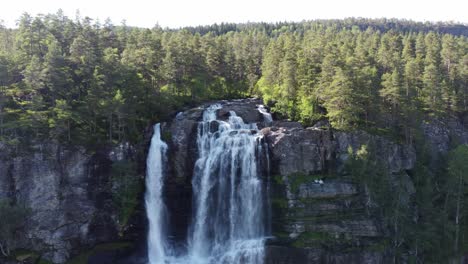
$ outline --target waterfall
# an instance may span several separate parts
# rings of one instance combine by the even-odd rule
[[[148,245],[148,254],[149,264],[161,264],[165,263],[168,248],[165,231],[167,226],[166,219],[167,216],[166,209],[163,198],[164,178],[164,165],[166,157],[167,144],[161,140],[160,124],[159,123],[154,126],[154,133],[151,140],[151,143],[147,159],[147,165],[146,186],[147,190],[145,194],[145,200],[147,215],[149,222]]]
[[[247,124],[231,110],[228,121],[216,120],[216,110],[220,109],[221,105],[214,105],[207,108],[203,115],[203,121],[199,123],[197,141],[199,153],[199,157],[195,165],[195,169],[192,183],[194,196],[194,217],[189,240],[189,250],[188,255],[191,263],[262,263],[265,233],[263,187],[262,181],[259,177],[258,157],[262,144],[260,135],[255,124]]]
[[[192,221],[188,231],[187,244],[184,250],[172,248],[167,241],[166,226],[166,210],[163,200],[163,182],[164,162],[167,146],[160,138],[160,128],[158,123],[155,127],[148,158],[146,205],[150,226],[148,244],[148,252],[149,264],[249,264],[262,264],[264,259],[264,244],[269,231],[269,221],[270,214],[266,192],[269,184],[261,178],[265,168],[269,171],[268,151],[263,136],[259,131],[256,124],[247,124],[231,110],[227,120],[219,120],[216,115],[217,110],[222,109],[221,105],[215,104],[204,110],[202,121],[198,123],[197,138],[198,158],[195,163],[192,180],[193,202]],[[264,116],[265,122],[272,122],[267,117],[272,117],[266,112],[259,110]],[[174,253],[184,251],[179,256]]]
[[[258,107],[258,111],[263,115],[264,121],[267,125],[271,124],[273,121],[271,114],[268,112],[264,105],[259,105]]]

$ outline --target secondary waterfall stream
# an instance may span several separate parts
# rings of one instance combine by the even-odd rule
[[[162,194],[164,189],[164,164],[167,145],[160,139],[160,126],[156,124],[148,157],[146,204],[149,222],[148,255],[150,264],[176,263],[205,264],[225,263],[230,264],[262,264],[264,257],[264,245],[268,230],[267,222],[268,213],[265,195],[265,183],[262,179],[262,159],[268,159],[267,150],[256,124],[247,124],[231,110],[227,120],[218,120],[216,113],[223,106],[216,104],[205,109],[202,121],[198,123],[197,136],[198,158],[195,164],[192,180],[193,198],[192,222],[189,228],[186,247],[183,254],[175,255],[181,250],[173,250],[164,231],[167,227],[165,220],[167,216]],[[264,116],[265,122],[271,122],[271,118],[264,108],[259,108],[260,113]]]
[[[149,225],[148,246],[148,256],[150,264],[161,263],[166,257],[166,251],[169,249],[165,239],[166,221],[167,216],[166,207],[163,200],[164,174],[164,167],[166,156],[167,144],[161,140],[160,127],[159,123],[154,126],[154,130],[147,159],[147,171],[146,184],[147,190],[145,196],[145,203]]]

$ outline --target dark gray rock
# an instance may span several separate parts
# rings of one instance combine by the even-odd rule
[[[170,133],[170,152],[173,153],[174,161],[174,171],[173,171],[176,181],[181,182],[186,182],[191,176],[193,165],[192,165],[196,155],[196,145],[195,145],[198,121],[200,121],[204,110],[200,108],[195,108],[178,114],[174,121],[167,125],[162,128],[163,137],[166,132]]]
[[[385,239],[385,233],[381,228],[378,220],[368,214],[369,200],[363,187],[351,178],[345,176],[344,165],[349,157],[348,148],[357,151],[363,144],[373,148],[375,155],[389,168],[391,180],[399,188],[404,188],[402,198],[409,202],[409,198],[415,191],[410,177],[404,171],[412,169],[415,163],[416,155],[413,147],[398,144],[382,137],[370,135],[364,132],[332,132],[326,128],[326,122],[310,128],[303,128],[292,122],[277,122],[272,125],[283,125],[265,128],[261,131],[266,137],[270,147],[272,170],[272,175],[281,175],[282,190],[277,186],[272,188],[273,210],[273,233],[283,236],[267,248],[267,263],[385,263],[385,254],[381,252],[371,252],[366,250],[366,245],[373,245]],[[289,242],[298,243],[295,247],[283,246]],[[356,245],[362,248],[356,251]],[[288,238],[283,238],[286,232]],[[333,175],[329,175],[330,170]]]
[[[443,155],[447,153],[452,145],[464,144],[468,144],[468,129],[465,125],[461,123],[459,119],[453,118],[443,120],[437,119],[431,119],[423,122],[421,126],[423,130],[424,136],[426,140],[430,147],[430,153],[433,159],[437,159],[439,155]]]
[[[324,184],[320,184],[312,182],[305,183],[300,185],[297,196],[299,199],[310,198],[333,198],[350,196],[358,194],[357,190],[356,185],[336,180],[330,181],[325,180]]]
[[[8,167],[2,173],[0,180],[0,197],[8,198],[31,209],[25,225],[16,242],[18,248],[27,248],[41,253],[42,257],[56,263],[64,263],[81,249],[91,247],[96,244],[117,239],[118,222],[116,209],[113,205],[111,196],[112,188],[110,181],[110,170],[112,162],[128,158],[135,150],[128,144],[122,144],[113,149],[106,150],[92,155],[88,154],[83,148],[78,147],[66,148],[56,143],[33,144],[27,152],[18,152],[14,149],[4,147],[0,160],[0,167]],[[9,157],[4,157],[7,152]]]
[[[312,126],[312,128],[323,129],[329,129],[331,125],[330,124],[328,120],[321,120],[319,121]]]
[[[335,222],[331,222],[315,223],[314,225],[310,225],[306,227],[306,231],[325,232],[330,235],[335,236],[336,239],[339,239],[343,235],[348,238],[357,237],[381,237],[383,234],[378,230],[377,226],[373,220],[369,219],[353,219],[351,220],[340,220]]]
[[[221,101],[222,109],[219,110],[217,114],[219,118],[224,119],[228,119],[230,111],[235,111],[236,115],[242,118],[245,123],[263,123],[263,115],[259,112],[257,108],[263,102],[259,99],[238,99],[240,100]]]
[[[413,168],[416,160],[416,156],[414,148],[408,145],[400,145],[382,137],[371,135],[362,131],[354,132],[336,132],[332,134],[329,130],[325,130],[313,127],[309,128],[303,128],[296,125],[295,122],[281,122],[282,127],[276,127],[266,128],[261,131],[265,134],[270,147],[272,154],[271,158],[276,167],[274,171],[280,175],[289,175],[295,173],[307,173],[326,171],[328,163],[332,161],[336,162],[335,167],[338,171],[342,170],[349,154],[348,153],[349,147],[354,151],[359,150],[363,144],[374,148],[376,154],[378,159],[384,161],[390,172],[395,173],[404,170],[409,170]]]
[[[395,173],[405,170],[409,170],[414,167],[416,160],[416,154],[413,146],[407,145],[401,145],[393,142],[385,138],[368,134],[368,133],[361,131],[355,132],[338,132],[334,133],[334,136],[336,144],[336,153],[337,169],[342,170],[345,163],[348,158],[348,149],[351,148],[354,152],[360,149],[362,145],[367,145],[368,147],[372,147],[377,159],[384,162],[390,172]]]
[[[290,128],[288,129],[297,128],[303,128],[302,124],[298,122],[290,121],[279,120],[279,121],[274,120],[272,124],[271,125],[272,129],[285,128]]]
[[[332,159],[332,153],[334,148],[334,144],[331,139],[328,131],[313,129],[306,129],[296,126],[294,121],[291,126],[287,123],[285,127],[273,127],[261,130],[265,135],[271,151],[271,160],[274,167],[273,172],[280,175],[289,175],[295,173],[309,173],[321,171],[325,169],[326,162]]]
[[[8,173],[10,169],[12,164],[10,156],[11,154],[5,143],[0,142],[0,199],[4,199],[7,198],[11,196],[11,184],[12,180],[10,177],[11,173]]]
[[[296,248],[281,246],[270,246],[272,245],[266,247],[265,254],[266,252],[266,263],[271,264],[303,264],[318,263],[341,264],[372,264],[389,263],[391,260],[387,258],[383,252],[360,251],[356,250],[347,253],[329,252],[314,248]]]

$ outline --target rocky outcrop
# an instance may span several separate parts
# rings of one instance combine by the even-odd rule
[[[324,184],[312,182],[306,182],[302,184],[298,187],[297,194],[297,199],[321,199],[341,197],[345,197],[354,195],[358,194],[358,190],[354,184],[342,181],[335,180],[331,180]]]
[[[257,109],[258,105],[262,104],[262,101],[259,99],[237,99],[239,100],[222,101],[218,102],[222,105],[222,109],[217,112],[218,117],[221,119],[227,119],[229,116],[229,111],[233,111],[244,120],[245,123],[259,123],[260,125],[263,121],[263,117],[261,113]]]
[[[332,154],[334,147],[330,133],[328,131],[311,128],[304,129],[297,122],[283,122],[281,123],[274,123],[274,125],[281,125],[281,127],[274,126],[270,128],[263,129],[263,133],[266,135],[272,154],[271,159],[277,173],[281,175],[287,175],[298,172],[310,173],[324,170],[328,161],[332,161]]]
[[[421,126],[426,140],[425,141],[430,148],[430,154],[434,159],[438,158],[438,155],[443,155],[447,153],[452,145],[461,144],[468,144],[468,123],[464,124],[457,119],[453,118],[449,118],[444,120],[436,119],[432,119],[424,121]]]
[[[385,233],[378,219],[368,215],[367,196],[358,182],[347,176],[344,165],[349,156],[349,151],[357,151],[363,144],[372,147],[377,158],[384,163],[391,174],[413,169],[416,157],[413,147],[395,143],[381,137],[370,135],[364,132],[333,132],[327,129],[327,124],[304,128],[296,122],[274,122],[273,127],[263,129],[270,147],[272,166],[272,174],[275,179],[271,193],[273,209],[273,230],[276,240],[270,241],[267,251],[268,263],[385,263],[386,253],[379,245],[385,240]],[[408,183],[409,192],[414,189],[410,179]],[[280,257],[276,252],[282,252]]]
[[[337,159],[336,169],[341,170],[348,157],[348,151],[350,147],[353,151],[357,151],[362,145],[366,145],[371,148],[379,161],[383,162],[390,173],[396,173],[405,170],[409,170],[414,167],[416,160],[416,153],[412,145],[404,145],[398,144],[380,136],[371,135],[362,131],[358,131],[356,132],[338,132],[334,133],[334,140],[336,143],[336,161]]]
[[[132,149],[128,144],[123,144],[113,149],[100,151],[94,154],[90,154],[80,147],[64,147],[57,143],[35,144],[25,152],[19,152],[4,145],[0,154],[0,198],[7,198],[30,209],[25,225],[16,242],[16,247],[30,249],[40,253],[43,259],[49,260],[55,263],[64,263],[79,251],[99,243],[118,239],[118,223],[117,212],[112,199],[112,185],[110,181],[110,173],[112,162],[127,159]]]
[[[322,172],[327,170],[331,166],[337,170],[342,170],[345,163],[349,155],[348,151],[350,147],[354,151],[358,150],[362,145],[367,145],[373,147],[379,160],[384,161],[391,172],[397,172],[413,168],[416,158],[415,150],[412,146],[396,144],[387,139],[360,131],[356,132],[337,132],[333,133],[328,130],[314,127],[304,128],[295,122],[283,122],[279,123],[274,123],[272,128],[264,128],[263,132],[266,136],[271,148],[273,165],[275,163],[277,173],[281,175],[287,175],[299,172],[304,173]]]

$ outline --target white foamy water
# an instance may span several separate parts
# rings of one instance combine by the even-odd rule
[[[182,255],[175,255],[171,253],[181,250],[172,250],[166,239],[166,211],[162,196],[163,190],[164,155],[168,147],[160,138],[160,129],[156,124],[148,159],[148,172],[147,183],[148,192],[146,202],[150,228],[148,243],[149,264],[169,263],[174,264],[261,264],[264,260],[264,245],[268,230],[267,220],[269,212],[266,208],[268,202],[265,198],[266,187],[261,178],[260,160],[268,158],[263,137],[258,131],[256,124],[245,124],[241,117],[237,116],[235,112],[231,111],[228,120],[218,120],[216,116],[217,110],[222,109],[221,105],[212,105],[203,112],[203,120],[199,122],[197,136],[198,158],[196,162],[192,180],[193,198],[192,222],[189,228],[187,240],[187,247]],[[272,122],[271,115],[263,108],[264,112],[258,108],[265,118],[265,122]]]

